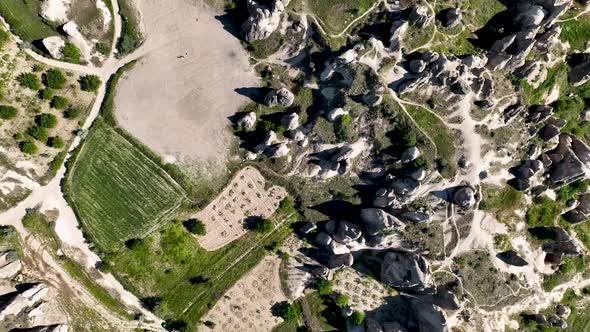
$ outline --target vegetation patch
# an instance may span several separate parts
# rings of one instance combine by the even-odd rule
[[[122,28],[120,37],[117,44],[118,57],[121,57],[132,52],[140,46],[143,42],[143,38],[140,27],[140,19],[137,10],[134,8],[133,1],[129,0],[119,0],[119,13],[121,17]]]
[[[66,193],[88,235],[100,250],[107,252],[115,250],[128,238],[144,234],[173,212],[183,202],[184,192],[166,173],[123,137],[98,119],[88,136],[68,179],[72,187]]]
[[[584,51],[587,47],[587,45],[590,40],[590,17],[587,15],[583,15],[575,19],[571,19],[560,23],[562,30],[560,35],[560,39],[564,42],[568,42],[573,50],[580,51]]]
[[[327,33],[334,34],[341,33],[353,20],[362,15],[375,3],[375,0],[309,0],[307,2],[309,7],[320,21],[320,23]]]
[[[0,3],[0,14],[7,22],[15,34],[27,42],[31,42],[45,38],[50,36],[54,36],[58,35],[54,28],[49,25],[43,20],[39,14],[41,10],[41,2],[37,1],[15,0],[2,0]]]

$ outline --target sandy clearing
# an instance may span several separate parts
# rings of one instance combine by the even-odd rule
[[[277,303],[287,300],[281,289],[279,270],[281,260],[275,256],[266,256],[258,265],[226,292],[206,316],[201,320],[205,321],[209,320],[217,323],[213,331],[270,331],[273,327],[282,322],[282,319],[272,315],[271,307]]]
[[[199,238],[199,243],[205,250],[216,250],[239,238],[247,232],[244,223],[248,216],[257,216],[268,217],[274,213],[280,202],[287,194],[284,188],[275,186],[265,189],[266,181],[259,171],[252,167],[246,167],[237,173],[233,179],[217,197],[204,209],[194,216],[205,223],[207,232],[205,236]]]
[[[226,31],[218,20],[201,4],[187,0],[168,2],[148,0],[140,2],[147,38],[145,47],[146,54],[132,71],[128,72],[120,82],[115,100],[117,122],[141,141],[165,157],[173,157],[180,162],[201,161],[225,161],[232,136],[227,127],[229,123],[227,117],[235,113],[248,100],[233,90],[238,88],[259,86],[257,80],[239,40]]]

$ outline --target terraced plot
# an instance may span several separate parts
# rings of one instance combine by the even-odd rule
[[[184,200],[184,194],[182,190],[165,171],[160,168],[124,138],[98,119],[87,139],[70,174],[71,184],[70,200],[80,219],[87,234],[102,251],[111,251],[120,246],[124,240],[143,236],[152,228],[172,214]]]

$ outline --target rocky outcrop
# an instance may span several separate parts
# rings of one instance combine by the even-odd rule
[[[425,258],[415,253],[397,252],[390,252],[385,255],[384,260],[382,264],[380,277],[382,282],[392,287],[403,290],[423,291],[427,288],[431,286],[431,279],[429,263]]]
[[[310,166],[305,176],[312,177],[317,176],[323,179],[331,178],[337,175],[342,175],[348,173],[352,165],[352,161],[364,152],[368,147],[366,139],[361,139],[356,142],[343,144],[335,147],[333,146],[329,146],[318,152],[311,154],[308,162]]]
[[[361,230],[357,225],[344,221],[343,221],[338,224],[338,229],[332,238],[336,241],[343,244],[347,244],[351,242],[359,239],[362,235]]]
[[[42,41],[43,45],[45,48],[54,59],[61,59],[63,55],[62,51],[65,45],[65,42],[62,37],[58,36],[52,36],[50,37],[44,38]]]
[[[559,136],[559,143],[556,148],[546,153],[543,163],[545,164],[546,174],[548,178],[547,184],[552,188],[557,188],[574,182],[587,176],[588,172],[588,163],[590,160],[590,149],[580,140],[574,136],[563,134]]]
[[[590,193],[585,193],[580,195],[579,195],[577,199],[578,203],[577,207],[565,213],[563,216],[569,223],[573,224],[577,224],[588,221],[590,218]]]
[[[365,227],[366,231],[368,235],[372,236],[383,233],[385,231],[393,230],[397,230],[403,228],[403,223],[397,218],[381,209],[375,208],[368,208],[361,210],[361,219]]]
[[[33,306],[37,303],[41,301],[47,294],[49,290],[47,286],[43,284],[39,283],[34,285],[27,289],[23,291],[12,294],[11,298],[0,304],[0,321],[3,321],[7,317],[11,315],[18,315],[26,309]]]
[[[269,7],[261,5],[256,0],[247,0],[247,8],[250,15],[246,21],[242,24],[241,31],[242,37],[248,42],[265,39],[269,37],[279,27],[283,13],[285,12],[285,7],[289,4],[290,0],[274,0]]]
[[[4,252],[0,252],[0,279],[9,279],[17,275],[20,270],[22,266],[17,254],[15,251],[6,251]]]
[[[590,54],[584,54],[583,59],[576,65],[572,67],[569,73],[569,82],[574,86],[579,86],[587,82],[590,78]]]
[[[514,251],[513,250],[509,250],[504,252],[498,253],[496,257],[498,258],[507,264],[515,266],[520,267],[528,265],[528,262],[527,262]]]
[[[414,5],[410,10],[408,17],[409,22],[417,27],[422,28],[430,24],[433,18],[433,16],[430,10],[427,6],[421,5]]]
[[[285,88],[274,90],[269,93],[265,96],[264,103],[266,106],[271,107],[279,106],[280,107],[288,107],[292,105],[294,101],[295,97],[292,92]]]
[[[291,113],[286,115],[281,118],[281,123],[285,129],[286,130],[293,130],[299,127],[299,115],[296,113]]]
[[[242,128],[246,130],[250,130],[254,129],[256,122],[257,118],[255,112],[249,112],[242,117],[237,121],[237,125]]]
[[[453,197],[454,203],[461,207],[465,208],[470,207],[474,205],[476,201],[475,196],[475,190],[470,186],[464,186],[459,188],[454,192]]]
[[[331,269],[336,269],[344,267],[351,267],[354,261],[353,256],[349,253],[346,254],[337,255],[333,255],[329,258],[328,265]]]
[[[443,27],[450,28],[457,26],[461,21],[461,13],[459,9],[457,8],[449,8],[444,10],[443,10],[439,13],[437,17]]]
[[[408,147],[402,154],[400,158],[400,162],[403,163],[407,163],[415,160],[420,157],[421,153],[417,147]]]

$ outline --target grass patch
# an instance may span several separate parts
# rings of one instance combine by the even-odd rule
[[[0,13],[10,26],[13,32],[22,39],[27,42],[30,42],[52,36],[58,35],[54,28],[43,21],[39,14],[41,4],[39,1],[21,0],[2,0],[0,3]]]
[[[107,266],[123,284],[140,298],[156,297],[160,299],[160,304],[154,311],[166,320],[181,320],[187,323],[191,331],[199,320],[235,282],[258,263],[269,252],[264,248],[276,242],[280,243],[292,232],[289,223],[295,221],[294,216],[278,213],[271,219],[275,222],[284,221],[284,225],[270,233],[264,234],[249,232],[239,239],[216,251],[206,251],[199,246],[197,241],[185,228],[181,222],[172,222],[162,227],[159,232],[154,233],[107,260]]]
[[[484,185],[482,188],[482,199],[479,205],[479,209],[493,213],[494,213],[499,221],[508,222],[513,218],[517,220],[521,219],[515,214],[515,211],[523,206],[523,202],[524,194],[516,190],[510,186],[501,187],[488,185]]]
[[[254,58],[260,59],[264,59],[277,52],[284,43],[285,41],[284,36],[278,31],[274,31],[268,38],[261,40],[257,40],[247,43],[244,42],[245,47],[250,53]]]
[[[328,34],[340,34],[353,20],[362,15],[375,3],[375,0],[310,0],[307,2],[309,7],[319,20],[321,25]]]
[[[409,114],[414,120],[420,129],[422,130],[431,138],[437,149],[437,160],[439,171],[444,178],[452,177],[456,173],[455,158],[454,136],[451,132],[441,120],[429,111],[411,106],[407,106],[406,109]]]
[[[547,69],[547,78],[535,90],[527,81],[515,79],[514,77],[511,78],[512,82],[515,87],[520,87],[522,91],[524,101],[526,105],[544,104],[544,99],[551,91],[556,84],[560,84],[560,91],[563,93],[568,83],[568,68],[566,64],[562,63]]]
[[[533,204],[529,208],[526,214],[526,219],[528,227],[553,226],[557,218],[561,212],[561,204],[553,200],[546,196],[538,196],[533,199]]]
[[[556,287],[572,279],[576,273],[585,271],[586,258],[582,257],[564,257],[562,264],[556,272],[550,275],[546,275],[543,279],[543,289],[547,292],[551,291]]]
[[[405,36],[403,40],[408,53],[428,43],[433,36],[434,32],[434,25],[431,24],[423,28],[419,28],[413,25],[409,25]]]
[[[590,40],[590,17],[586,15],[581,15],[578,19],[570,20],[563,22],[559,23],[562,29],[561,33],[559,37],[563,42],[568,42],[573,50],[580,51],[585,50],[587,45]]]
[[[106,124],[99,117],[91,130],[69,175],[67,181],[71,183],[67,188],[71,188],[66,195],[74,208],[88,236],[101,251],[109,252],[117,249],[123,240],[143,234],[174,212],[183,200],[184,194],[182,190],[167,173],[149,159],[138,149]]]
[[[105,290],[96,284],[93,280],[94,278],[89,276],[76,262],[65,256],[60,256],[55,258],[62,265],[69,275],[80,282],[92,295],[97,300],[114,313],[129,320],[133,319],[133,315],[123,309],[123,305],[116,300]],[[24,226],[49,248],[51,253],[55,253],[60,247],[60,242],[53,228],[53,224],[47,220],[43,214],[36,212],[28,212],[22,220]]]

